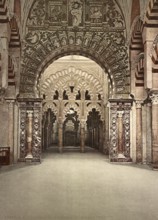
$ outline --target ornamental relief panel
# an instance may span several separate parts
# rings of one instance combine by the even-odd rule
[[[131,161],[130,154],[130,119],[131,103],[122,103],[118,101],[118,102],[111,103],[110,110],[110,135],[111,133],[110,140],[110,160],[113,161],[119,161],[118,154],[119,156],[118,147],[119,138],[118,131],[118,121],[119,113],[121,113],[123,130],[122,131],[123,136],[122,137],[122,153],[124,156],[124,161]]]
[[[113,76],[116,87],[116,93],[126,93],[129,91],[128,60],[126,41],[125,26],[122,13],[120,9],[114,0],[103,0],[97,1],[93,0],[89,1],[75,0],[66,1],[66,0],[55,1],[51,0],[39,0],[34,3],[29,15],[27,23],[27,33],[24,41],[22,69],[21,74],[21,92],[24,93],[33,94],[35,82],[38,76],[42,72],[37,72],[41,65],[48,65],[49,61],[70,53],[87,55],[92,58],[104,68],[108,71],[110,69],[109,77]]]
[[[41,109],[41,103],[39,102],[31,102],[27,101],[29,102],[19,102],[20,120],[19,130],[20,140],[20,156],[19,161],[24,161],[28,151],[27,140],[29,135],[28,128],[28,112],[31,111],[33,115],[32,132],[31,136],[32,142],[31,147],[32,145],[32,149],[33,161],[40,161],[41,151],[41,114],[42,116]]]
[[[51,25],[56,27],[60,27],[62,22],[62,27],[84,27],[88,26],[97,27],[102,27],[102,26],[123,28],[125,25],[122,13],[117,5],[114,0],[90,0],[92,1],[86,0],[36,0],[33,5],[32,10],[30,11],[27,23],[27,26],[39,26]]]

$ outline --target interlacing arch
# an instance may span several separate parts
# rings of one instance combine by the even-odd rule
[[[49,78],[45,79],[45,82],[41,81],[39,85],[40,85],[41,91],[40,90],[41,95],[44,94],[50,98],[52,98],[55,93],[56,89],[58,92],[62,87],[62,91],[64,90],[66,91],[68,96],[71,96],[70,88],[68,87],[73,86],[74,86],[74,90],[73,93],[74,97],[77,95],[78,91],[82,89],[83,88],[86,90],[88,90],[90,95],[92,96],[95,94],[93,93],[101,94],[99,95],[103,96],[103,92],[102,87],[100,84],[99,80],[97,79],[91,74],[81,70],[82,69],[77,69],[74,67],[70,67],[67,69],[65,69],[61,71],[59,71],[50,75]]]

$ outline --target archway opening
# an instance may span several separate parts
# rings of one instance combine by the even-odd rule
[[[68,55],[70,56],[65,56],[53,62],[39,77],[36,84],[36,89],[43,100],[42,104],[43,108],[42,115],[43,115],[42,128],[42,150],[44,151],[51,148],[53,152],[59,151],[64,152],[70,149],[77,150],[85,153],[87,147],[94,148],[104,153],[108,152],[107,147],[107,141],[105,137],[109,136],[104,132],[108,132],[108,125],[106,121],[106,116],[108,100],[110,93],[110,82],[108,79],[108,74],[96,63],[88,58],[77,55]]]

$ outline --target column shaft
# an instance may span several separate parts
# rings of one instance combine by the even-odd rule
[[[142,109],[141,102],[136,102],[136,162],[141,163],[142,161],[142,152],[143,154],[142,149]]]
[[[157,164],[158,166],[158,104],[153,104],[152,107],[152,160],[153,164]]]
[[[8,145],[10,148],[10,162],[13,163],[14,161],[14,102],[10,101],[12,102],[9,102],[9,124],[8,124],[9,126],[8,131],[9,129]]]
[[[123,112],[119,112],[118,115],[118,154],[123,154],[123,148],[124,150],[123,141],[123,120],[122,115],[123,117]]]
[[[82,153],[85,152],[85,127],[84,123],[81,123],[80,126],[80,149]]]
[[[33,111],[27,111],[28,114],[27,115],[28,120],[27,133],[27,156],[24,158],[28,159],[32,159],[33,158],[32,153],[32,131],[33,117]]]
[[[59,152],[62,153],[63,151],[63,125],[60,121],[59,123],[58,132],[58,142]]]
[[[158,169],[158,92],[156,93],[157,92],[153,93],[150,97],[152,101],[152,160],[153,168],[154,168]]]

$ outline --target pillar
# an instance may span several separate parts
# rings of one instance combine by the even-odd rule
[[[142,101],[136,101],[136,161],[137,163],[141,163],[142,161],[142,154],[143,156],[142,148]]]
[[[154,92],[150,97],[152,101],[152,160],[153,168],[158,169],[158,93],[154,94]]]
[[[99,123],[99,151],[104,153],[103,142],[104,144],[103,135],[103,123],[101,120]]]
[[[85,151],[85,123],[82,121],[80,125],[80,150],[83,154]]]
[[[118,123],[118,158],[121,159],[126,157],[123,155],[124,151],[124,147],[123,132],[123,111],[118,111],[118,121],[117,119]]]
[[[9,108],[9,118],[8,123],[9,121],[8,126],[9,126],[8,129],[9,133],[8,131],[8,145],[10,148],[10,162],[13,163],[14,161],[14,100],[9,100],[9,104],[8,102]]]
[[[147,163],[150,164],[152,160],[152,119],[151,115],[152,111],[152,105],[151,103],[147,103],[147,111],[146,124],[147,122],[146,127],[147,127],[146,140],[146,146],[147,148],[146,147],[147,157]]]
[[[109,155],[109,147],[110,149],[109,142],[109,138],[110,140],[109,133],[109,125],[110,113],[109,109],[110,105],[109,102],[105,107],[105,115],[104,130],[104,138],[105,136],[104,141],[104,151],[106,155]]]
[[[27,157],[26,155],[25,159],[33,159],[32,150],[32,131],[33,117],[33,111],[27,111],[27,117],[28,121],[27,128]]]
[[[14,108],[14,163],[15,163],[17,162],[20,155],[19,154],[20,152],[19,147],[20,149],[19,142],[20,144],[19,135],[19,110],[17,104],[18,103],[15,103]]]
[[[63,151],[63,123],[59,118],[58,127],[58,142],[59,152],[62,153]]]

